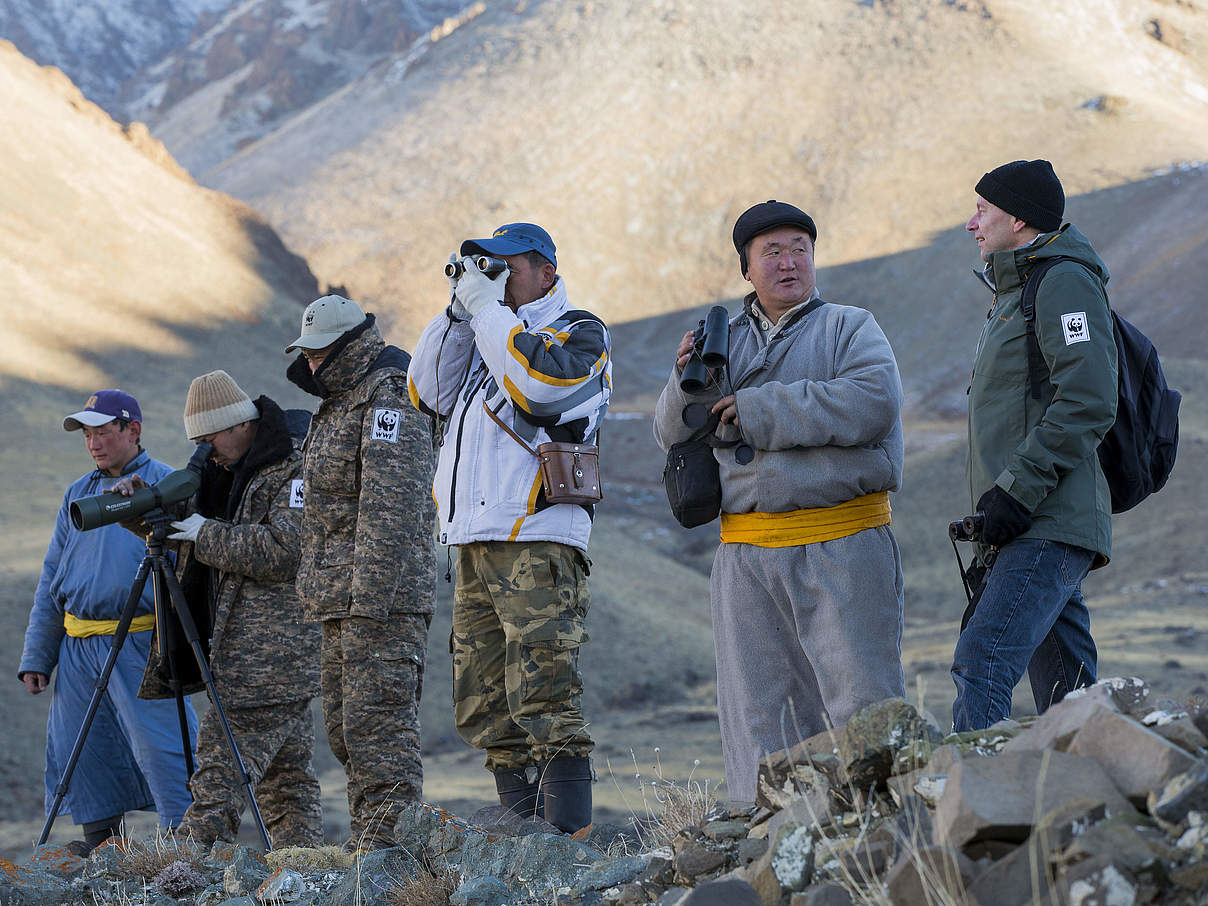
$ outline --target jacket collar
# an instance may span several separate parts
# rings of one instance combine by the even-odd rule
[[[517,317],[525,324],[526,328],[537,328],[546,326],[554,321],[569,308],[569,303],[565,283],[561,275],[557,275],[553,288],[542,297],[519,307]]]

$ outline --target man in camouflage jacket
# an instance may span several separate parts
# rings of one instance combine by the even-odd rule
[[[285,351],[302,350],[286,374],[297,386],[321,399],[304,446],[304,524],[297,588],[309,618],[323,622],[321,681],[326,728],[331,748],[346,770],[350,821],[349,849],[374,849],[393,845],[393,828],[401,803],[419,799],[422,789],[419,714],[427,633],[435,603],[434,507],[430,494],[433,455],[429,422],[407,403],[406,372],[411,358],[400,349],[385,344],[371,314],[366,316],[355,302],[331,294],[314,301],[304,312],[301,335]]]
[[[281,408],[265,395],[253,402],[226,372],[220,370],[197,377],[190,386],[184,416],[187,436],[214,445],[199,488],[169,539],[179,542],[177,572],[198,624],[211,628],[209,662],[220,701],[253,785],[258,805],[274,846],[317,846],[323,841],[320,790],[312,764],[314,733],[309,701],[318,693],[319,629],[305,620],[294,585],[299,556],[302,511],[301,482],[302,459]],[[234,841],[239,828],[243,789],[215,709],[202,719],[197,748],[197,768],[189,783],[193,799],[178,830],[207,845],[217,839]],[[148,699],[173,695],[156,645],[139,695]],[[184,650],[175,665],[188,691],[197,691],[201,684],[188,682],[191,654]]]

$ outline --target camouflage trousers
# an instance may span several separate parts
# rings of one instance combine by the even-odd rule
[[[224,709],[254,790],[256,800],[274,847],[320,845],[323,839],[320,788],[312,765],[314,734],[309,699],[273,705]],[[244,804],[244,792],[216,711],[212,707],[201,721],[197,747],[196,770],[188,784],[194,800],[186,812],[177,834],[191,834],[200,842],[208,843],[218,839],[234,841],[240,825],[240,811]]]
[[[370,850],[394,845],[393,831],[400,805],[421,798],[423,775],[420,742],[419,700],[421,695],[429,615],[397,612],[384,621],[360,617],[325,620],[322,624],[321,686],[325,724],[331,749],[345,769],[350,817],[350,843],[353,848]]]
[[[587,756],[594,746],[581,711],[582,679],[578,665],[579,647],[589,639],[584,625],[589,605],[585,556],[574,547],[554,542],[476,542],[458,547],[452,636],[454,717],[459,733],[466,742],[486,752],[486,767],[491,771],[521,768],[559,756]]]

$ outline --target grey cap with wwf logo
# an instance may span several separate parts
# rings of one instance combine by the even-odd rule
[[[300,336],[284,350],[288,354],[299,348],[311,350],[322,349],[333,344],[347,331],[360,325],[365,320],[365,314],[358,303],[335,294],[322,297],[310,303],[304,311]]]

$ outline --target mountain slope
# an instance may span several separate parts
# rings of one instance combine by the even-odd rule
[[[797,201],[819,222],[818,259],[831,266],[918,247],[966,217],[974,183],[987,168],[1016,157],[1050,157],[1071,195],[1139,179],[1173,161],[1207,159],[1208,10],[1156,0],[1066,3],[1061,26],[1079,38],[1059,45],[1060,28],[1040,37],[1028,4],[1011,0],[972,4],[927,0],[906,4],[821,0],[798,18],[771,0],[732,6],[614,0],[592,3],[546,0],[514,8],[495,6],[435,45],[398,80],[377,69],[198,178],[257,204],[306,255],[319,274],[398,314],[400,332],[412,338],[444,297],[441,264],[460,240],[512,219],[539,220],[554,235],[572,296],[615,321],[738,295],[743,289],[727,239],[734,219],[748,204],[771,197]]]

